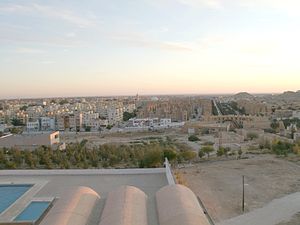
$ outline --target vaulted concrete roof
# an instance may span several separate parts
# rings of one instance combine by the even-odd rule
[[[147,225],[147,206],[146,208],[147,201],[147,197],[145,193],[139,189],[135,187],[131,186],[121,186],[121,187],[109,193],[108,197],[105,204],[104,210],[101,217],[100,225]]]
[[[188,188],[182,185],[170,185],[162,188],[156,193],[157,211],[158,211],[159,223],[161,225],[210,225],[199,203],[197,198],[192,191]]]
[[[87,187],[77,187],[79,188],[66,189],[64,194],[56,201],[54,205],[47,214],[40,224],[41,225],[86,225],[90,218],[90,216],[94,208],[100,197],[95,191]]]

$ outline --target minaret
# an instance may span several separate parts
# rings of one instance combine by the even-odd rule
[[[136,99],[135,97],[136,102],[140,100],[139,97],[138,92],[136,95]]]

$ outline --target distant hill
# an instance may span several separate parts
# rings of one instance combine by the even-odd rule
[[[287,91],[283,93],[276,96],[277,98],[286,99],[295,99],[295,98],[299,99],[300,97],[300,90],[296,92],[291,91]]]
[[[234,99],[252,99],[256,98],[252,95],[246,92],[242,92],[238,93],[232,96]]]

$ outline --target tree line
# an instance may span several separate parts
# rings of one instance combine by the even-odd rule
[[[171,163],[178,163],[189,162],[193,160],[197,157],[197,153],[189,149],[186,145],[177,143],[172,143],[169,141],[152,141],[148,143],[125,145],[104,144],[90,149],[87,145],[87,141],[84,140],[79,143],[68,144],[65,151],[53,150],[49,147],[45,146],[41,146],[32,151],[24,150],[20,150],[15,148],[7,149],[9,148],[0,149],[0,169],[76,169],[99,168],[147,168],[162,167],[166,156]]]

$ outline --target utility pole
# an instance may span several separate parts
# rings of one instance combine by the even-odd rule
[[[242,210],[244,213],[245,205],[245,187],[244,178],[244,174],[242,177]]]

